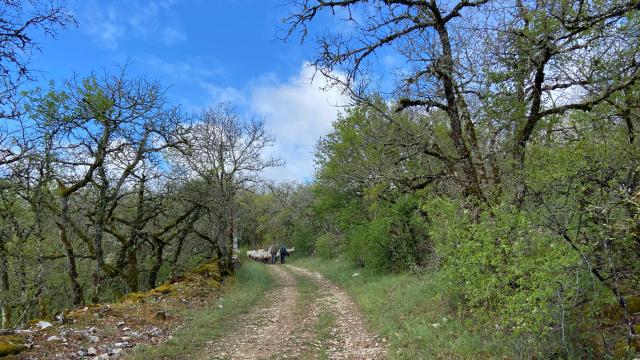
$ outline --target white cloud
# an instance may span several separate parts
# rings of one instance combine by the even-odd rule
[[[168,61],[150,54],[144,54],[136,58],[136,62],[138,62],[142,65],[162,73],[164,77],[182,80],[186,80],[198,82],[219,76],[224,74],[223,67],[216,58],[208,56],[195,56],[189,57],[184,60],[174,61]]]
[[[231,103],[237,106],[241,106],[246,104],[247,100],[245,94],[240,90],[236,88],[227,86],[225,87],[219,86],[201,81],[200,85],[205,91],[211,99],[215,99],[215,102],[226,102]]]
[[[285,168],[271,169],[264,172],[266,177],[276,180],[294,180],[303,181],[310,180],[313,175],[314,164],[313,157],[315,146],[319,138],[329,133],[341,107],[348,103],[348,98],[338,88],[332,88],[327,91],[319,89],[326,85],[327,79],[318,73],[311,83],[315,70],[305,63],[298,74],[284,83],[270,83],[254,86],[251,90],[250,102],[252,111],[258,115],[265,117],[266,123],[276,138],[277,146],[272,149],[272,154],[279,157],[286,162]]]
[[[193,79],[209,97],[208,105],[220,102],[228,102],[245,111],[248,116],[256,116],[264,118],[267,127],[275,138],[277,144],[268,150],[267,156],[274,156],[286,162],[286,166],[265,170],[263,174],[266,178],[279,181],[310,181],[314,174],[314,154],[315,146],[319,138],[329,133],[332,128],[332,122],[336,120],[341,108],[349,103],[348,96],[343,94],[338,88],[323,89],[327,87],[327,79],[320,72],[314,74],[314,70],[306,61],[294,76],[284,81],[279,80],[273,73],[264,74],[242,87],[221,86],[215,83],[215,79]]]
[[[126,29],[118,22],[119,15],[116,9],[112,6],[108,7],[103,12],[93,11],[89,12],[86,18],[87,27],[87,31],[98,39],[105,48],[113,49],[117,48],[117,44],[124,35]]]
[[[162,41],[166,44],[170,45],[181,42],[186,40],[186,33],[182,30],[171,27],[167,27],[161,31],[161,35]]]
[[[76,12],[77,16],[81,25],[80,28],[87,32],[105,47],[112,50],[117,48],[120,42],[126,38],[133,38],[152,41],[158,41],[170,45],[187,40],[187,35],[182,29],[179,21],[176,17],[176,12],[171,10],[176,1],[158,0],[120,0],[112,1],[105,5],[106,2],[94,0],[82,2]]]

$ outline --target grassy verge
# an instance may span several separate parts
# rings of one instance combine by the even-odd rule
[[[227,331],[229,326],[233,324],[233,320],[242,314],[247,312],[262,299],[264,292],[275,285],[274,278],[265,270],[263,265],[248,260],[240,269],[234,278],[227,280],[226,288],[221,299],[209,308],[190,311],[187,316],[188,321],[173,337],[161,345],[153,347],[149,346],[141,346],[137,348],[126,358],[131,360],[154,359],[158,358],[169,359],[184,359],[186,354],[196,353],[206,346],[206,342],[214,340]]]
[[[514,358],[527,357],[517,353],[517,344],[493,331],[493,326],[488,321],[478,325],[474,320],[457,315],[446,294],[445,284],[435,278],[408,274],[379,275],[354,266],[347,261],[339,259],[327,261],[316,258],[303,258],[292,261],[294,265],[300,266],[319,272],[346,290],[359,304],[373,331],[388,339],[390,347],[388,357],[392,359],[485,358]],[[319,326],[324,327],[321,320]]]

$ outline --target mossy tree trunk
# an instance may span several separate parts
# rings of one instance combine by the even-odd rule
[[[165,244],[164,242],[157,240],[154,243],[154,263],[150,271],[148,282],[148,289],[152,289],[156,287],[157,277],[158,273],[162,267],[163,255]]]
[[[4,246],[4,238],[0,241],[0,301],[1,323],[1,328],[8,328],[11,324],[11,308],[10,310],[8,295],[9,295],[10,287],[8,272],[8,261],[5,247]]]
[[[84,304],[83,290],[79,282],[76,261],[76,257],[72,242],[69,236],[68,229],[70,224],[69,211],[69,198],[67,195],[63,195],[60,200],[61,210],[61,215],[58,220],[57,224],[59,232],[59,236],[64,248],[67,259],[67,270],[69,278],[69,281],[72,293],[72,304],[75,306],[79,306]]]

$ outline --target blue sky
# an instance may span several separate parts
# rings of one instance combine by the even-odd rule
[[[286,43],[278,39],[282,29],[281,20],[289,11],[285,0],[70,0],[69,5],[78,22],[78,27],[61,30],[56,39],[41,38],[42,53],[32,58],[32,66],[41,73],[41,81],[66,79],[74,74],[83,75],[131,62],[130,74],[158,81],[169,88],[168,96],[172,102],[181,105],[190,112],[219,101],[229,101],[237,105],[240,111],[265,117],[267,125],[277,139],[277,145],[270,151],[287,162],[286,167],[267,171],[264,176],[277,180],[308,181],[313,175],[313,148],[318,138],[329,131],[339,109],[336,105],[345,104],[347,100],[338,90],[322,91],[323,79],[318,77],[311,85],[310,79],[313,72],[307,65],[312,56],[313,42],[301,45],[297,38]],[[326,24],[316,23],[319,30]]]

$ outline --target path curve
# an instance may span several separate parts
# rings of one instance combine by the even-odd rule
[[[321,357],[317,347],[324,346],[324,357],[331,359],[381,359],[387,351],[381,342],[367,331],[362,317],[356,305],[344,291],[326,279],[321,274],[291,265],[265,265],[265,270],[273,272],[278,286],[267,294],[264,300],[249,312],[236,319],[231,332],[212,342],[205,351],[207,359],[313,359]],[[303,276],[313,280],[319,289],[317,297],[303,309],[299,309],[298,301],[300,296],[295,276]],[[330,332],[332,337],[323,344],[316,340],[315,327],[320,313],[329,311],[335,318],[335,323]]]

